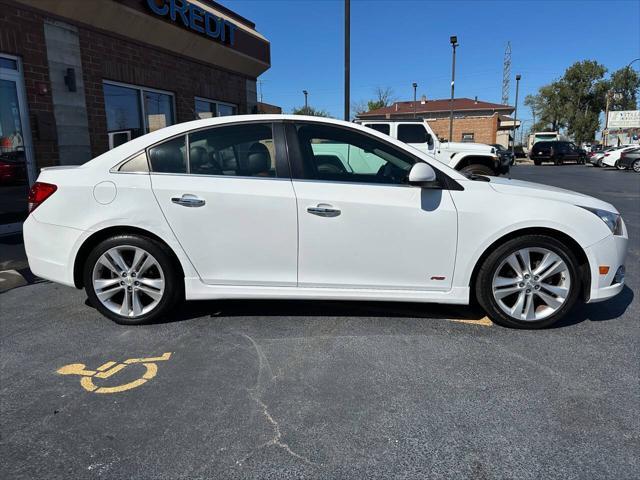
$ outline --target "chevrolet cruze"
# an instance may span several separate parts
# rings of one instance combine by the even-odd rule
[[[578,301],[597,302],[619,294],[624,284],[624,261],[628,238],[624,222],[611,204],[574,192],[514,180],[463,175],[423,153],[370,128],[330,119],[283,115],[255,116],[251,115],[200,120],[171,126],[132,140],[80,166],[44,168],[30,193],[30,214],[24,225],[25,245],[32,273],[52,281],[85,290],[92,304],[107,317],[121,324],[138,324],[157,320],[185,299],[319,299],[404,301],[461,304],[477,301],[493,321],[509,327],[546,328],[563,318]]]

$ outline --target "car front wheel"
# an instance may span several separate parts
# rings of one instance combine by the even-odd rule
[[[102,241],[92,250],[87,259],[84,270],[84,281],[85,289],[91,303],[104,315],[119,324],[134,325],[151,322],[168,313],[182,296],[183,286],[171,257],[164,245],[149,238],[135,235],[117,235]]]
[[[615,163],[615,165],[618,170],[627,170],[627,166],[619,161]]]
[[[480,269],[476,283],[476,297],[489,316],[495,323],[509,327],[535,329],[549,327],[563,318],[576,302],[580,288],[580,278],[578,274],[578,262],[571,250],[554,238],[544,235],[529,235],[511,240],[500,246],[486,258]]]
[[[632,168],[635,173],[640,173],[640,159],[638,159],[634,161],[632,165]]]
[[[480,175],[491,176],[495,175],[495,172],[489,167],[485,165],[479,164],[473,164],[464,167],[460,170],[462,174],[463,173]]]

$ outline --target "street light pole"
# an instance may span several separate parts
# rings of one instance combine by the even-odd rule
[[[303,90],[304,98],[304,103],[305,113],[307,113],[306,110],[308,110],[308,92],[307,90]]]
[[[456,48],[458,45],[457,40],[457,36],[451,36],[450,41],[453,50],[452,57],[452,73],[451,88],[450,111],[449,139],[449,142],[453,141],[453,108],[454,96],[455,74]]]
[[[417,83],[415,82],[412,84],[413,88],[413,102],[414,118],[416,118],[416,111],[417,105],[416,107],[417,95]]]
[[[350,121],[350,0],[345,0],[345,46],[345,54],[344,52],[345,60],[344,83],[344,117],[345,121]]]
[[[515,107],[514,114],[513,129],[512,152],[512,154],[515,154],[516,131],[517,119],[518,94],[519,92],[519,82],[521,78],[521,74],[517,74],[515,78],[516,78],[516,84]]]

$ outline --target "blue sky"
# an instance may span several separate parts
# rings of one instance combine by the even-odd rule
[[[377,86],[393,88],[397,100],[409,100],[413,97],[411,82],[418,82],[418,97],[423,94],[432,99],[449,97],[451,66],[450,35],[457,34],[460,45],[457,51],[456,96],[499,102],[501,98],[503,57],[507,40],[512,44],[512,74],[510,104],[515,101],[515,73],[521,73],[519,117],[526,119],[532,116],[522,104],[525,95],[561,76],[566,67],[579,60],[594,59],[613,71],[640,57],[640,0],[620,1],[457,1],[351,0],[351,101],[371,98]],[[226,6],[255,22],[258,30],[271,41],[272,68],[260,77],[265,102],[280,105],[286,113],[303,104],[303,89],[309,90],[309,105],[326,110],[336,117],[341,117],[343,110],[343,0],[219,0]],[[633,67],[640,70],[640,61]]]

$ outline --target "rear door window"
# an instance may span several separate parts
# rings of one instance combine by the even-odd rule
[[[406,143],[413,144],[420,144],[428,142],[428,134],[424,126],[420,124],[398,124],[398,140]]]
[[[365,126],[372,129],[384,134],[389,135],[390,135],[390,125],[388,124],[377,124],[373,123],[375,124],[365,124]]]

